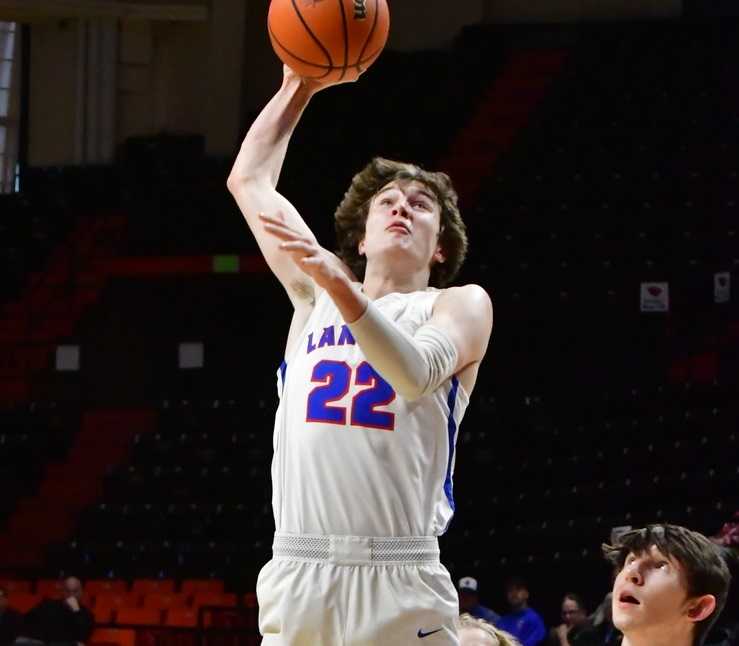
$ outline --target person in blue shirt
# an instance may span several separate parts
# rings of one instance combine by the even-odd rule
[[[499,615],[492,610],[480,604],[478,589],[478,583],[476,579],[469,576],[461,578],[458,583],[460,614],[467,613],[473,617],[478,619],[482,619],[493,625],[498,621]]]
[[[507,598],[511,608],[511,612],[503,616],[496,622],[496,626],[512,634],[520,640],[523,646],[536,646],[542,643],[546,637],[546,630],[543,620],[537,612],[528,606],[529,592],[526,582],[520,578],[514,578],[509,580],[506,586]]]

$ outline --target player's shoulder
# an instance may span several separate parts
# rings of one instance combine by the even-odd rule
[[[462,307],[469,311],[492,310],[492,300],[488,292],[481,286],[477,284],[471,283],[466,285],[449,287],[439,290],[439,303],[445,305]]]

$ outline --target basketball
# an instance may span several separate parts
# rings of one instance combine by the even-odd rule
[[[273,48],[281,60],[300,76],[325,81],[335,81],[354,80],[376,60],[386,43],[389,31],[389,12],[386,0],[272,0],[269,8],[268,19],[268,29]]]

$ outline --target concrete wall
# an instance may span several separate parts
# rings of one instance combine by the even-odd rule
[[[29,147],[28,160],[30,164],[39,166],[73,164],[75,160],[75,130],[77,103],[78,32],[75,21],[54,21],[33,25],[31,32],[30,55],[31,76],[30,81]]]
[[[116,78],[116,99],[112,108],[115,126],[115,142],[120,143],[130,136],[171,132],[199,133],[205,135],[207,151],[214,155],[230,155],[241,128],[241,105],[244,69],[244,32],[246,5],[245,0],[212,0],[209,22],[167,22],[121,21],[118,25],[118,48]],[[84,94],[79,91],[92,81],[85,69],[84,43],[79,40],[80,23],[78,19],[34,21],[31,26],[31,55],[29,161],[31,165],[67,165],[79,160],[80,115],[85,111]]]

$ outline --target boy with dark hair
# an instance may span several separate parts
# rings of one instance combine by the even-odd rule
[[[621,646],[700,646],[724,605],[728,592],[731,578],[728,568],[717,547],[701,534],[676,525],[660,524],[628,532],[619,538],[615,545],[603,545],[604,554],[620,569],[613,587],[613,623],[625,635]]]

